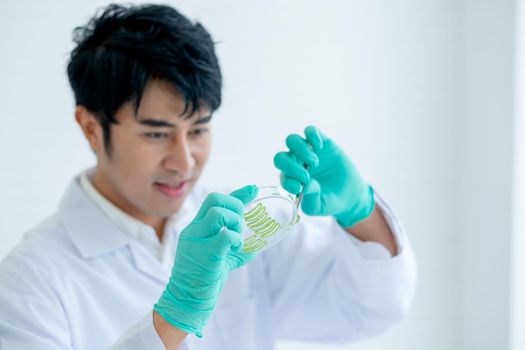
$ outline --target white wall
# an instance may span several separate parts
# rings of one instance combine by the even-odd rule
[[[511,316],[510,341],[512,350],[519,350],[525,348],[525,312],[525,254],[525,238],[523,234],[525,230],[525,188],[525,100],[522,96],[525,96],[525,1],[519,0],[517,4],[516,17],[517,34],[515,38],[516,48],[516,66],[515,99],[514,152],[513,157],[514,170],[513,187],[513,222],[511,273]]]
[[[486,8],[473,1],[436,0],[316,1],[221,1],[189,0],[169,2],[190,17],[199,19],[219,42],[218,51],[225,77],[224,104],[215,117],[214,150],[203,182],[237,187],[246,183],[278,184],[277,173],[272,164],[273,153],[284,148],[284,137],[291,132],[300,132],[308,123],[316,124],[345,148],[364,174],[393,207],[406,226],[418,259],[420,276],[417,294],[410,315],[385,335],[369,341],[335,348],[368,350],[385,349],[421,350],[480,349],[505,349],[508,306],[504,301],[488,303],[487,311],[472,303],[491,293],[492,288],[478,295],[470,286],[483,287],[485,268],[495,269],[500,287],[493,286],[498,298],[502,298],[509,281],[505,270],[508,266],[507,206],[500,208],[509,195],[506,173],[510,117],[506,99],[511,70],[507,65],[510,45],[505,38],[511,33],[512,1],[504,0],[483,1]],[[30,2],[3,1],[0,5],[0,106],[2,126],[0,130],[0,259],[20,240],[22,233],[52,213],[71,177],[94,161],[73,119],[73,101],[64,71],[73,27],[84,23],[103,1],[35,1]],[[496,144],[489,156],[504,172],[493,171],[477,178],[477,170],[487,170],[476,146],[486,144],[486,136]],[[487,348],[472,340],[476,326],[496,326],[497,332],[482,334]],[[333,348],[325,345],[282,343],[279,350]],[[482,216],[496,215],[487,227],[480,224],[476,205],[483,207]],[[475,42],[489,36],[480,61]],[[483,90],[486,81],[477,78],[479,73],[487,73],[492,89]],[[490,212],[491,203],[480,204],[487,196],[495,198],[496,211]],[[476,264],[490,253],[495,264]],[[491,187],[485,197],[480,191],[487,179]],[[499,239],[490,239],[497,229],[504,231]],[[475,16],[479,6],[489,18]],[[483,242],[475,235],[481,229]],[[501,53],[490,50],[503,46]],[[495,111],[500,119],[491,119]]]
[[[515,0],[466,0],[464,4],[464,11],[462,51],[462,85],[461,104],[462,113],[461,162],[461,190],[458,194],[461,234],[457,241],[460,247],[458,284],[461,295],[458,306],[460,342],[459,349],[509,349],[510,300],[511,212],[514,79],[515,75],[514,57],[515,51]]]

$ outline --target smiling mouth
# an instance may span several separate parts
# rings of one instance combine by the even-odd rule
[[[187,190],[189,186],[190,182],[188,179],[187,181],[183,181],[176,184],[169,184],[157,182],[154,183],[154,186],[162,193],[167,196],[171,198],[174,198],[182,196]]]

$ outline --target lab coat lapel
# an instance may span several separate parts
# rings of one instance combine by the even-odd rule
[[[149,252],[143,247],[134,242],[133,241],[130,245],[134,265],[136,268],[138,270],[150,277],[165,285],[169,279],[170,274],[168,273],[158,259],[157,259]]]
[[[162,264],[158,259],[153,256],[143,247],[133,242],[130,246],[132,252],[134,263],[137,269],[149,276],[161,282],[165,285],[168,281],[171,274],[171,269],[173,262],[166,265]],[[171,234],[170,246],[166,248],[170,250],[176,249],[178,237],[181,230],[187,226],[191,221],[194,214],[192,210],[192,199],[191,196],[185,200],[182,207],[176,217],[168,221],[167,226],[168,228],[165,234]],[[173,259],[172,253],[165,258],[169,259]]]
[[[60,204],[59,211],[60,219],[68,235],[79,252],[82,257],[87,258],[111,252],[116,250],[130,243],[130,238],[118,229],[104,213],[89,199],[80,186],[77,179],[74,179],[69,187]]]
[[[148,252],[136,242],[114,225],[104,212],[97,207],[81,188],[76,177],[69,187],[59,207],[59,215],[67,233],[80,254],[84,258],[89,258],[116,251],[127,247],[131,252],[132,262],[136,269],[160,282],[165,284],[168,278],[166,273],[159,262]]]

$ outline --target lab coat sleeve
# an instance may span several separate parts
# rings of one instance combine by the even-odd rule
[[[52,277],[39,270],[24,257],[18,257],[14,254],[3,261],[0,270],[0,350],[40,349],[61,350],[78,348],[72,339],[67,317],[64,312],[60,299],[53,289]],[[143,350],[164,350],[165,348],[155,330],[153,324],[152,311],[146,317],[126,331],[110,349]],[[183,345],[178,349],[183,350],[189,350]]]
[[[28,268],[23,259],[13,258],[7,258],[2,264],[0,271],[0,345],[1,350],[20,349],[72,349],[72,344],[67,320],[60,301],[49,284],[45,282],[46,277],[34,269]]]
[[[68,331],[67,321],[60,312],[60,305],[51,303],[40,297],[25,295],[16,295],[3,291],[0,295],[1,314],[0,321],[0,349],[4,350],[15,349],[35,349],[39,348],[55,350],[73,349]],[[153,326],[152,314],[148,313],[141,321],[126,331],[114,345],[109,348],[112,350],[166,350]],[[179,348],[179,350],[189,350],[184,343]]]
[[[122,350],[126,349],[133,350],[144,350],[148,349],[161,350],[165,350],[165,348],[153,325],[153,316],[151,311],[143,319],[123,333],[119,339],[109,350]],[[185,349],[183,347],[179,350]]]
[[[281,244],[263,253],[262,258],[266,267],[266,278],[277,337],[281,339],[305,341],[339,343],[355,341],[383,333],[387,329],[406,314],[414,294],[416,279],[415,259],[402,227],[386,204],[376,195],[377,206],[383,213],[398,242],[398,255],[392,258],[385,248],[374,242],[361,242],[341,228],[334,219],[302,216],[300,223]]]
[[[47,302],[36,296],[15,294],[1,290],[0,295],[0,349],[4,350],[15,349],[72,349],[68,332],[67,322],[59,311],[61,307],[56,304]]]
[[[154,327],[153,320],[153,315],[152,312],[146,315],[143,319],[134,326],[127,330],[109,350],[145,350],[149,349],[158,350],[166,350]],[[178,350],[190,350],[185,341],[179,346]]]

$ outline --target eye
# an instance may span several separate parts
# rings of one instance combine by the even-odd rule
[[[167,138],[170,136],[166,133],[158,132],[149,132],[144,134],[146,137],[155,140],[162,140]]]
[[[208,133],[208,130],[204,128],[201,128],[193,130],[189,133],[193,136],[200,136],[206,133],[207,131]]]

